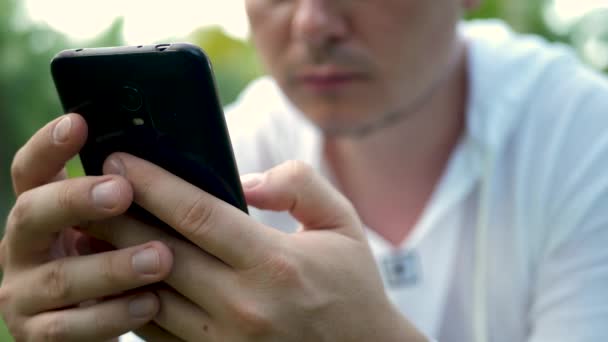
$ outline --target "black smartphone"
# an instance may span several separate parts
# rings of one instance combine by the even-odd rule
[[[103,162],[113,152],[126,152],[152,162],[201,189],[246,212],[247,208],[222,108],[217,93],[214,77],[209,59],[199,47],[185,43],[138,46],[65,50],[56,55],[51,62],[51,70],[56,88],[65,112],[81,113],[88,125],[88,138],[79,155],[86,174],[91,175],[101,175]],[[143,213],[142,209],[135,206],[135,210]]]

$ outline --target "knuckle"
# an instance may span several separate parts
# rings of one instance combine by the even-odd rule
[[[14,320],[8,317],[4,317],[6,326],[12,337],[15,342],[28,341],[27,335],[28,335],[22,320]],[[29,339],[30,341],[34,339]]]
[[[352,202],[345,197],[340,194],[342,197],[343,207],[345,211],[346,216],[347,216],[352,219],[353,223],[357,225],[357,226],[361,226],[360,222],[360,218],[358,213],[355,207]]]
[[[4,313],[8,312],[9,307],[13,297],[12,292],[9,287],[8,285],[4,284],[0,287],[0,311]]]
[[[295,184],[301,186],[309,184],[312,179],[314,175],[313,168],[309,165],[301,161],[293,160],[286,162],[287,177],[290,183]]]
[[[26,340],[26,334],[25,319],[15,310],[13,287],[7,285],[5,280],[3,280],[3,284],[0,288],[0,313],[6,327],[15,341],[22,341]]]
[[[65,262],[60,259],[50,264],[43,277],[43,284],[45,284],[46,294],[50,300],[62,302],[70,298],[73,289],[67,278],[66,271]]]
[[[19,183],[21,181],[20,180],[24,179],[27,172],[27,170],[23,164],[22,161],[23,157],[22,156],[24,152],[23,151],[23,147],[16,152],[16,153],[13,159],[10,170],[11,170],[11,176],[14,183],[15,184]]]
[[[259,338],[270,335],[272,333],[274,325],[272,321],[255,302],[241,300],[241,301],[234,303],[231,307],[232,314],[237,325],[244,334],[250,337],[255,337]]]
[[[138,189],[138,193],[141,198],[147,198],[152,194],[156,184],[156,181],[154,177],[147,175],[145,175],[140,178]]]
[[[101,256],[100,263],[100,268],[99,272],[101,277],[105,283],[110,284],[115,283],[121,280],[119,269],[120,262],[117,258],[116,253],[106,253],[99,255]],[[128,262],[125,264],[129,264]]]
[[[268,276],[265,277],[266,281],[271,281],[276,284],[278,283],[284,286],[295,287],[300,284],[302,280],[301,273],[295,262],[284,256],[273,256],[268,258],[262,266]]]
[[[207,203],[201,195],[195,201],[188,203],[181,203],[175,211],[178,223],[178,227],[182,229],[191,236],[202,237],[207,234],[213,225],[214,215],[215,210],[214,205]]]
[[[67,340],[68,336],[68,331],[65,320],[63,319],[61,315],[55,315],[47,319],[41,328],[42,328],[39,332],[40,341],[49,342],[56,342],[63,341]]]
[[[62,186],[60,186],[58,191],[57,194],[57,202],[58,208],[65,210],[70,209],[73,205],[74,201],[73,199],[73,195],[72,186],[71,186],[67,183]]]
[[[12,307],[13,297],[12,291],[4,284],[0,289],[0,309],[1,317],[4,321],[8,329],[14,337],[22,335],[23,329],[22,325],[16,312]]]
[[[12,233],[21,230],[18,228],[25,225],[32,206],[32,199],[31,192],[27,191],[18,196],[16,201],[9,215],[7,222],[7,233]]]
[[[7,240],[8,239],[4,238],[0,241],[0,272],[6,272],[7,262]]]

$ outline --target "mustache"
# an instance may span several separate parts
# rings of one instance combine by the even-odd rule
[[[297,60],[298,61],[292,64],[292,70],[302,70],[303,68],[327,65],[333,65],[350,70],[355,70],[359,72],[366,73],[370,72],[373,68],[369,58],[351,48],[346,47],[342,45],[332,44],[325,44],[318,47],[305,46],[300,52]]]

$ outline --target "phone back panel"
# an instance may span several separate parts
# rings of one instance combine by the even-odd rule
[[[106,48],[64,51],[56,56],[51,63],[53,78],[65,111],[82,114],[89,126],[89,136],[80,156],[85,172],[90,175],[101,175],[103,162],[110,154],[117,151],[126,152],[147,160],[159,166],[247,213],[247,209],[221,105],[219,101],[209,60],[199,48],[189,44],[164,44],[159,46]]]

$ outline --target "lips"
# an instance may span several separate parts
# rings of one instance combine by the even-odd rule
[[[337,90],[361,81],[366,78],[360,73],[338,69],[334,67],[322,67],[315,69],[307,70],[299,75],[298,80],[304,86],[318,90]]]

